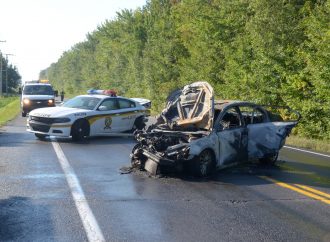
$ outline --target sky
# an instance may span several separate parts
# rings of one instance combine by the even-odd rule
[[[146,4],[146,0],[3,0],[0,5],[0,41],[7,41],[5,42],[0,42],[0,50],[3,54],[12,54],[7,56],[10,63],[17,67],[18,71],[22,77],[22,82],[39,79],[39,74],[41,70],[45,69],[60,58],[64,51],[70,50],[75,44],[84,41],[87,34],[92,32],[106,20],[111,20],[115,18],[117,12],[126,9],[136,9]]]

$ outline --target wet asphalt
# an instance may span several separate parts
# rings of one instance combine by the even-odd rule
[[[159,178],[150,177],[144,172],[139,171],[129,172],[130,159],[129,154],[135,143],[132,138],[91,138],[83,142],[75,143],[68,139],[57,139],[59,144],[78,179],[88,204],[106,241],[330,241],[330,205],[286,188],[281,187],[260,177],[266,176],[288,184],[301,184],[318,190],[330,195],[330,158],[296,151],[284,148],[281,152],[278,165],[270,167],[253,163],[245,164],[219,171],[214,177],[207,179],[200,179],[184,176],[163,177]],[[87,236],[65,176],[50,140],[40,141],[33,135],[25,131],[25,119],[19,117],[0,129],[0,241],[89,241]]]

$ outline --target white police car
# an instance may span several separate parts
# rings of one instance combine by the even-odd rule
[[[80,140],[88,136],[101,136],[114,134],[137,129],[142,129],[145,127],[146,117],[149,116],[149,110],[151,103],[148,99],[135,99],[116,96],[115,92],[111,90],[89,90],[87,95],[83,95],[77,96],[69,100],[59,107],[44,108],[36,109],[30,112],[27,122],[27,131],[34,133],[40,140],[48,136],[54,136],[67,137],[72,136],[72,140]]]

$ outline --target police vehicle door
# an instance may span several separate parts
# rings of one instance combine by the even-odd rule
[[[96,119],[95,124],[96,133],[101,133],[99,134],[106,133],[117,132],[121,132],[123,124],[122,118],[121,118],[119,113],[120,113],[119,107],[116,98],[109,98],[107,99],[106,99],[101,103],[97,109]]]
[[[117,98],[120,112],[119,113],[121,117],[121,119],[123,123],[122,131],[127,131],[132,129],[137,116],[138,116],[138,111],[137,111],[135,102],[132,101],[127,99],[121,98]]]

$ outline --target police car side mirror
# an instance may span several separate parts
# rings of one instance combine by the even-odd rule
[[[98,110],[101,111],[107,111],[108,110],[106,106],[99,106]]]

